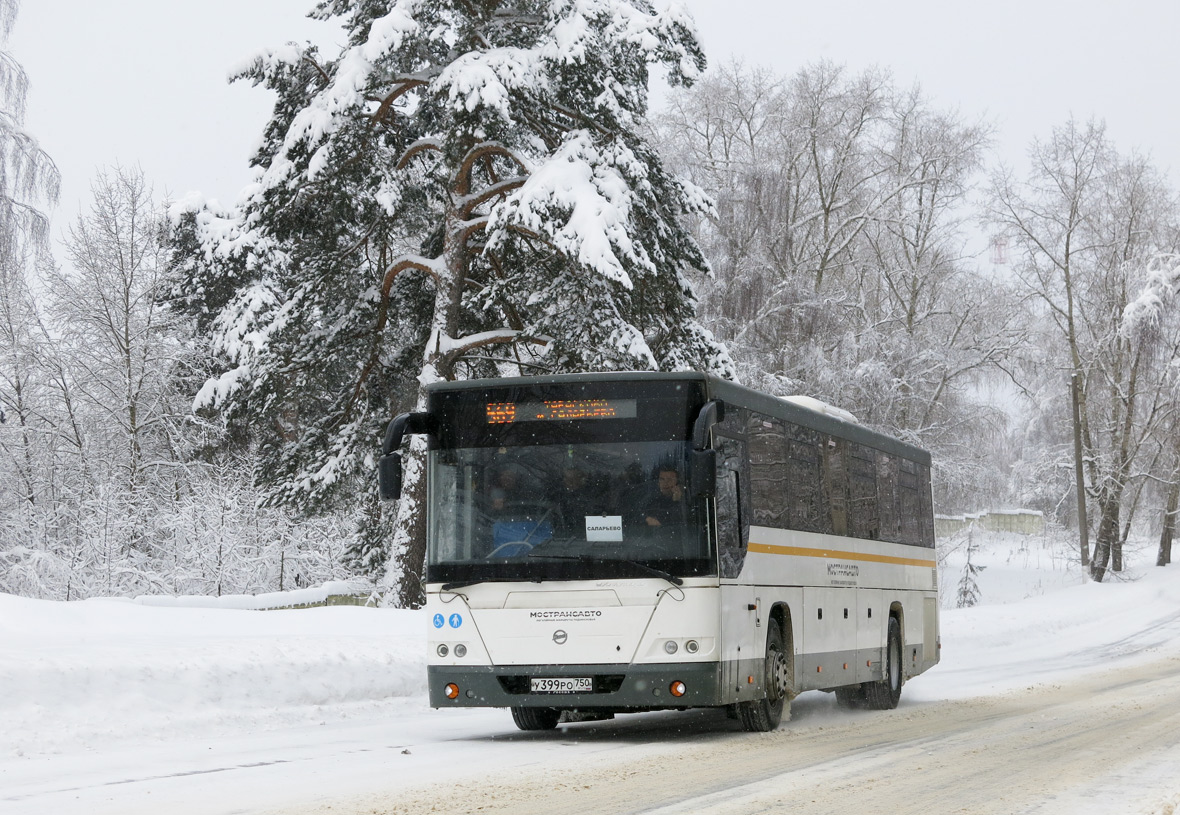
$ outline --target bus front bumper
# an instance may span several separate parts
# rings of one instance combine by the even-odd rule
[[[720,704],[720,670],[718,662],[698,663],[590,665],[428,666],[429,699],[432,707],[538,707],[585,710],[644,710],[714,706]],[[588,678],[592,686],[591,692],[545,693],[532,691],[534,678]]]

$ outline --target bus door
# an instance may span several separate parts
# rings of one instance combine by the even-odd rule
[[[715,432],[714,447],[717,452],[716,495],[716,523],[721,589],[721,609],[722,675],[723,701],[733,701],[747,698],[753,692],[745,678],[757,667],[750,660],[762,660],[765,632],[757,589],[743,572],[748,544],[748,480],[744,473],[746,448],[744,440]]]

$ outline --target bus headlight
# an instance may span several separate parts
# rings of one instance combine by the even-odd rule
[[[459,658],[464,658],[468,650],[464,644],[457,644],[454,648],[454,655]]]
[[[446,657],[449,652],[449,647],[445,644],[441,644],[437,647],[436,651],[439,657]]]
[[[676,641],[670,640],[664,643],[664,649],[667,654],[671,655],[676,653],[678,649],[678,645]]]
[[[690,640],[686,642],[685,647],[686,651],[691,654],[696,654],[699,650],[699,643],[695,640]]]

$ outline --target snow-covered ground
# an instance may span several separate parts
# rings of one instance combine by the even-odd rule
[[[418,785],[500,765],[543,764],[558,746],[592,762],[614,747],[611,737],[560,742],[516,732],[506,711],[432,711],[425,702],[425,621],[420,612],[353,607],[277,611],[169,606],[113,600],[55,603],[0,595],[0,813],[253,812],[393,786]],[[981,604],[969,609],[944,608],[953,605],[965,558],[964,544],[943,555],[942,665],[906,685],[902,705],[1010,693],[1092,672],[1180,655],[1180,566],[1153,568],[1150,548],[1131,553],[1132,568],[1102,585],[1086,583],[1061,544],[1042,537],[977,535],[971,562],[986,567],[976,576]],[[1158,806],[1133,812],[1165,813],[1180,802],[1180,779],[1154,774],[1133,781]],[[656,742],[675,737],[659,723],[690,714],[654,714]],[[797,700],[804,710],[832,704],[830,696],[816,693]],[[634,726],[619,721],[618,738],[634,743]]]

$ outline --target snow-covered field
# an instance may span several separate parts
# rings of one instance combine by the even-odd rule
[[[0,595],[0,813],[252,812],[351,793],[440,780],[476,767],[492,771],[500,764],[543,763],[555,744],[516,732],[506,711],[432,711],[425,702],[424,620],[420,612],[353,607],[276,611],[161,606],[116,599],[55,603]],[[943,661],[935,670],[906,684],[902,705],[1010,693],[1098,671],[1180,655],[1180,566],[1153,568],[1149,548],[1132,554],[1132,569],[1102,585],[1085,583],[1061,545],[1041,537],[991,536],[976,542],[980,604],[970,609],[943,609]],[[1134,781],[1156,806],[1134,812],[1169,813],[1180,801],[1180,778],[1152,773]],[[953,602],[965,555],[962,547],[944,556],[944,606]],[[609,737],[560,747],[583,752],[588,762],[613,747]],[[828,705],[827,694],[805,694],[797,704]]]

